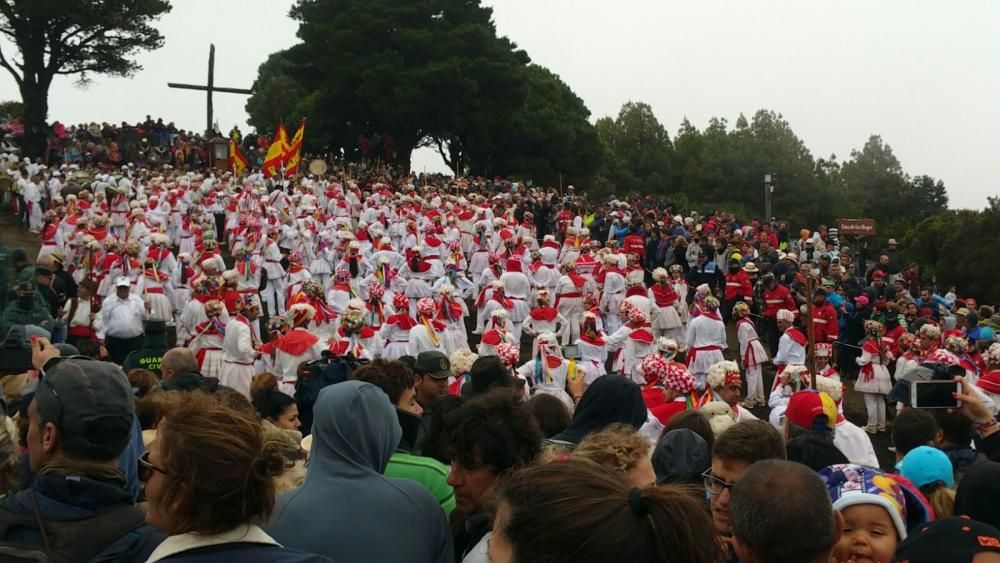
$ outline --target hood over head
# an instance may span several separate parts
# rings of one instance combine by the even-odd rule
[[[390,458],[399,444],[402,433],[394,407],[385,393],[374,385],[358,381],[348,381],[326,387],[320,392],[313,410],[312,444],[307,482],[317,476],[353,477],[373,473],[383,474]]]

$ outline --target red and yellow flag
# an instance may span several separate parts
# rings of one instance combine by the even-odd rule
[[[288,148],[285,160],[285,175],[293,175],[297,173],[301,159],[301,151],[304,134],[305,123],[305,119],[303,119],[293,137]]]
[[[284,169],[285,159],[289,146],[287,132],[282,122],[279,127],[274,139],[267,151],[263,164],[263,170],[265,177],[273,177],[277,175]]]
[[[248,165],[248,159],[235,141],[231,139],[229,149],[229,165],[230,169],[237,177],[241,176]]]

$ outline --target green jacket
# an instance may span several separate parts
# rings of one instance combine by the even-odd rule
[[[439,503],[448,517],[456,506],[454,491],[447,481],[449,469],[435,459],[426,457],[416,456],[400,451],[392,454],[384,473],[385,477],[403,478],[418,482],[426,487]]]
[[[10,287],[12,279],[11,275],[10,258],[10,252],[6,245],[0,242],[0,288],[5,288]]]
[[[9,304],[0,318],[0,335],[7,335],[12,325],[37,325],[47,330],[52,331],[53,319],[47,308],[40,306],[36,302],[33,308],[28,310],[22,309],[17,301]]]

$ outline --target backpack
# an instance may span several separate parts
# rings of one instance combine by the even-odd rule
[[[359,360],[352,355],[342,356],[334,356],[329,352],[324,352],[321,359],[304,363],[295,385],[295,392],[294,397],[298,406],[301,428],[303,436],[310,435],[313,421],[313,407],[321,390],[328,386],[349,380],[352,372],[367,362],[367,360]]]
[[[35,499],[35,513],[22,514],[0,506],[0,538],[9,537],[10,530],[17,528],[39,530],[43,541],[41,545],[24,544],[0,540],[0,561],[14,563],[80,563],[90,561],[121,536],[144,525],[146,516],[138,506],[127,505],[105,511],[89,518],[70,521],[44,521],[38,511],[37,500]]]

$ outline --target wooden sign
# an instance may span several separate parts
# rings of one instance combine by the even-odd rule
[[[876,225],[874,219],[839,219],[837,222],[838,236],[872,236],[876,235]]]

